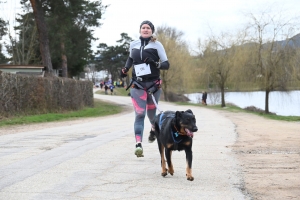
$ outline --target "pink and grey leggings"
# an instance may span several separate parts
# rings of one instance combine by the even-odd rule
[[[145,91],[145,89],[130,88],[130,92],[132,101],[135,112],[135,117],[134,128],[135,138],[137,143],[142,142],[144,127],[144,121],[146,113],[149,120],[152,126],[154,125],[154,118],[156,114],[156,107],[152,99],[152,96]],[[157,103],[158,103],[159,98],[161,93],[161,89],[160,89],[153,94]],[[154,84],[152,83],[154,82],[142,82],[141,85],[145,88],[147,88]]]

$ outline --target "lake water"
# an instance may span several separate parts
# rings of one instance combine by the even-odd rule
[[[300,116],[300,91],[281,92],[276,91],[269,93],[269,111],[278,114],[276,115],[289,116]],[[244,108],[250,106],[254,106],[263,110],[265,109],[265,92],[261,91],[256,92],[225,92],[225,103],[231,103],[236,105],[239,107]],[[208,91],[207,104],[221,104],[221,97],[220,93],[209,93]],[[197,103],[201,102],[202,93],[195,93],[189,94],[184,95],[189,98],[191,103]]]

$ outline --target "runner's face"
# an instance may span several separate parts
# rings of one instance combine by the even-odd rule
[[[140,33],[143,38],[147,38],[151,36],[152,36],[152,31],[149,25],[147,24],[143,24],[140,30]]]

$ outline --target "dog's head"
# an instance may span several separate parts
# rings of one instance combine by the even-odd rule
[[[178,126],[180,134],[189,136],[189,137],[193,138],[193,133],[198,131],[198,129],[196,125],[196,120],[195,116],[191,110],[189,109],[185,111],[176,111],[175,116],[176,121],[176,125]]]

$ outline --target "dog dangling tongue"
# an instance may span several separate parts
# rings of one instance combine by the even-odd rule
[[[188,136],[192,138],[193,138],[193,131],[192,133],[189,129],[185,128],[185,131],[187,135]]]

